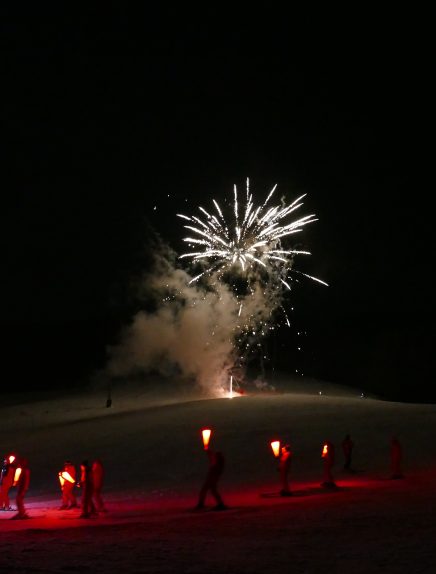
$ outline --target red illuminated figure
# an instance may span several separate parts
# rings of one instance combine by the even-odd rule
[[[216,452],[209,447],[208,447],[206,451],[209,461],[209,467],[206,478],[200,491],[198,504],[197,504],[196,509],[204,509],[206,497],[209,490],[216,502],[215,510],[224,510],[227,508],[223,502],[217,488],[218,481],[223,472],[225,464],[224,455],[220,452]]]
[[[342,446],[344,457],[344,470],[351,471],[352,452],[354,445],[354,444],[349,434],[347,434],[342,442]]]
[[[391,440],[391,446],[390,450],[391,460],[391,473],[392,471],[391,478],[394,479],[400,479],[404,478],[402,471],[402,448],[398,438],[394,436]]]
[[[24,498],[29,486],[30,480],[30,472],[27,459],[22,458],[19,462],[15,471],[14,482],[14,486],[17,486],[16,502],[18,513],[11,518],[14,519],[24,519],[29,518],[24,506]]]
[[[65,461],[64,465],[63,470],[58,473],[60,485],[62,493],[62,504],[59,509],[60,510],[75,508],[79,507],[78,506],[74,492],[76,481],[76,471],[75,467],[71,461]]]
[[[279,463],[279,469],[281,485],[280,496],[291,496],[291,492],[289,486],[288,478],[290,469],[292,454],[289,443],[281,448]]]
[[[92,470],[89,465],[87,459],[81,463],[81,477],[80,484],[82,491],[82,495],[81,500],[82,510],[80,518],[89,518],[93,515],[97,515],[97,513],[92,499],[93,495],[93,485]]]
[[[334,446],[330,441],[326,441],[323,446],[322,452],[322,456],[324,464],[324,480],[322,486],[329,488],[335,487],[336,485],[333,479],[332,472],[332,468],[334,464],[335,460],[335,451]]]
[[[97,459],[93,461],[91,468],[92,473],[93,491],[93,497],[97,511],[100,512],[106,512],[103,500],[101,494],[102,489],[103,485],[104,473],[104,469],[101,461]]]
[[[10,507],[9,492],[10,488],[13,486],[16,467],[15,460],[16,462],[16,458],[13,454],[4,459],[2,468],[1,472],[0,485],[0,510],[9,511],[13,510],[11,506]]]

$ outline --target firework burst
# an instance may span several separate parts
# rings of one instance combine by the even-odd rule
[[[267,277],[268,281],[279,280],[285,288],[290,289],[289,281],[294,255],[310,255],[309,251],[284,248],[282,244],[291,236],[302,231],[305,226],[318,220],[313,214],[305,216],[289,221],[289,217],[294,214],[303,204],[302,200],[306,195],[301,195],[289,205],[269,205],[278,185],[274,186],[262,204],[256,207],[253,202],[253,197],[250,191],[249,181],[247,178],[245,205],[239,206],[237,189],[234,185],[234,199],[233,206],[234,220],[233,225],[228,224],[218,203],[214,200],[215,213],[210,213],[200,206],[201,217],[176,214],[190,223],[183,226],[195,235],[183,239],[195,250],[181,255],[180,258],[189,258],[195,263],[202,264],[203,270],[190,281],[195,282],[205,275],[216,275],[221,278],[226,272],[247,276]],[[326,285],[322,280],[303,273],[303,275]]]
[[[236,185],[234,189],[232,212],[227,220],[219,204],[213,199],[214,209],[210,212],[200,206],[200,214],[190,216],[176,214],[187,222],[184,226],[191,234],[183,239],[192,250],[181,255],[180,259],[189,259],[199,271],[189,282],[203,281],[206,291],[222,292],[218,284],[228,286],[234,306],[232,311],[228,310],[234,324],[230,335],[233,351],[228,370],[237,386],[244,378],[245,367],[250,356],[259,355],[263,364],[265,350],[261,341],[277,327],[277,311],[281,310],[287,326],[292,326],[284,305],[285,294],[291,290],[291,284],[297,273],[326,285],[324,281],[292,268],[295,255],[311,255],[308,251],[289,247],[290,237],[300,233],[308,224],[318,221],[313,214],[295,217],[296,213],[302,206],[304,194],[287,206],[283,199],[277,204],[272,203],[277,186],[273,187],[262,204],[255,206],[247,178],[244,203],[240,204]]]

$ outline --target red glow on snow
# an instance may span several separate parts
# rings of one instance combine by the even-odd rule
[[[280,441],[277,440],[275,441],[270,442],[272,450],[275,457],[279,457],[280,451]]]
[[[202,437],[203,441],[204,449],[207,450],[209,445],[211,434],[211,429],[203,429],[202,432]]]

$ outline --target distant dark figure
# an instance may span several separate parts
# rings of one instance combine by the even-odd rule
[[[15,459],[11,460],[12,457],[8,457],[4,459],[2,468],[1,472],[0,485],[0,510],[9,511],[13,509],[10,505],[9,494],[10,489],[13,485],[16,467]]]
[[[289,486],[288,478],[291,464],[291,460],[292,454],[289,443],[283,447],[282,446],[279,462],[279,468],[281,487],[280,496],[291,496],[291,492]]]
[[[224,503],[218,491],[217,486],[218,481],[223,472],[225,464],[224,455],[220,452],[216,452],[208,448],[207,453],[209,460],[209,469],[204,483],[200,491],[198,503],[196,509],[204,509],[206,496],[209,490],[217,503],[215,507],[216,510],[224,510],[227,508]]]
[[[334,481],[331,470],[334,464],[335,460],[335,450],[334,446],[330,441],[326,441],[323,446],[322,456],[324,463],[324,478],[322,486],[329,488],[337,486]]]
[[[391,478],[394,479],[400,479],[404,478],[402,471],[402,449],[401,445],[399,441],[396,437],[392,437],[391,442],[390,452],[391,460],[391,473],[392,471]]]
[[[65,461],[63,469],[58,474],[59,477],[62,495],[62,503],[59,510],[71,509],[72,508],[77,508],[78,506],[74,490],[76,483],[76,471],[75,467],[71,461]]]
[[[102,489],[103,485],[104,473],[104,469],[102,464],[100,460],[97,459],[93,461],[91,468],[92,473],[93,491],[93,497],[97,511],[100,512],[106,512],[103,500],[101,494]]]
[[[354,445],[354,444],[349,434],[347,434],[342,442],[342,447],[345,461],[344,464],[344,470],[351,471],[352,453]]]
[[[82,510],[80,518],[88,518],[93,515],[97,514],[92,498],[93,496],[93,483],[92,470],[89,465],[87,459],[81,463],[81,475],[80,486],[82,490],[82,494],[81,499]]]
[[[14,519],[24,519],[29,518],[24,506],[24,501],[25,495],[28,489],[30,481],[30,471],[28,467],[28,463],[27,459],[22,458],[17,465],[17,470],[21,468],[21,471],[14,486],[17,486],[16,502],[18,513],[11,518]]]

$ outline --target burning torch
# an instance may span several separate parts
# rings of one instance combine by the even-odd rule
[[[75,481],[68,471],[62,471],[58,473],[60,485],[61,486],[61,490],[65,483],[66,482],[68,482],[73,484],[76,482]]]
[[[202,429],[202,437],[203,445],[205,450],[208,450],[211,436],[212,431],[208,428],[204,428],[206,429]]]
[[[275,458],[279,458],[281,449],[280,448],[281,443],[280,442],[279,440],[275,440],[270,443],[270,445],[272,450]]]

